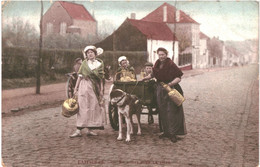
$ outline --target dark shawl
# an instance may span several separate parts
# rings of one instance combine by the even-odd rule
[[[168,83],[172,81],[174,79],[178,77],[179,77],[180,79],[183,74],[182,72],[173,61],[169,58],[167,58],[164,63],[163,67],[160,69],[161,60],[160,62],[159,58],[155,63],[155,64],[153,68],[153,75],[157,80],[159,82],[163,82]]]
[[[160,70],[160,67],[161,61],[159,60],[156,61],[154,66],[153,69],[153,75],[157,80],[158,84],[160,82],[168,83],[172,81],[173,80],[178,77],[179,77],[180,79],[183,74],[182,72],[173,61],[169,58],[167,58],[164,63],[163,67]],[[177,84],[172,87],[176,89],[180,92],[183,96],[183,91],[180,85],[178,84]]]

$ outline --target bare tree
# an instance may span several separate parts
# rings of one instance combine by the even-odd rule
[[[177,35],[177,36],[179,43],[179,50],[180,54],[182,52],[187,48],[191,46],[191,38],[189,36],[190,34],[183,32],[179,32]]]
[[[2,30],[2,34],[3,46],[10,46],[29,47],[37,47],[38,42],[37,39],[37,32],[34,26],[27,21],[24,20],[20,18],[14,18],[9,22],[4,22]]]
[[[87,44],[94,43],[94,42],[81,36],[78,34],[68,34],[64,35],[56,34],[49,34],[51,35],[44,36],[43,41],[43,46],[44,48],[59,49],[81,49],[87,45]]]
[[[222,49],[223,51],[222,47],[223,45],[222,41],[221,41],[217,38],[213,37],[210,41],[209,39],[208,45],[210,56],[213,57],[222,58],[223,54]]]
[[[104,39],[115,31],[115,27],[117,27],[109,20],[103,20],[99,23],[102,23],[97,27],[99,27],[98,30],[98,40],[100,41]]]

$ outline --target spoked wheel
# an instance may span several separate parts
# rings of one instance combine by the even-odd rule
[[[161,120],[158,107],[152,108],[155,106],[148,106],[148,110],[150,114],[150,115],[154,115],[158,114],[158,120],[160,132],[163,132],[162,120]],[[150,124],[154,122],[154,120],[149,117],[149,113],[148,116],[148,123]]]
[[[117,107],[113,106],[109,101],[108,109],[109,113],[109,117],[110,123],[112,128],[117,131],[119,128],[118,118],[118,114]]]
[[[75,79],[74,79],[70,76],[67,81],[66,86],[66,94],[67,98],[72,98],[73,96],[75,86],[76,82]]]

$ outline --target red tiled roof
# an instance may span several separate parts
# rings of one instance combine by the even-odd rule
[[[200,39],[210,39],[208,36],[201,32],[200,33]]]
[[[175,39],[176,41],[177,39],[169,28],[166,24],[166,23],[148,22],[146,21],[130,19],[128,19],[126,20],[130,22],[129,23],[135,27],[147,37],[148,39],[161,40],[171,41]]]
[[[73,19],[84,20],[94,21],[95,23],[95,20],[91,15],[86,9],[83,5],[69,2],[61,1],[59,1],[59,2],[68,13]]]
[[[142,19],[140,20],[146,21],[163,22],[163,10],[164,6],[167,6],[167,23],[176,23],[175,19],[176,8],[173,6],[167,3],[165,3],[159,7],[155,10],[146,16]],[[179,10],[180,12],[180,19],[177,23],[192,23],[199,24],[188,15],[183,12],[184,11]]]

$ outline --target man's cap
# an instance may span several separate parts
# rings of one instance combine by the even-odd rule
[[[144,66],[151,66],[152,68],[153,64],[154,63],[148,62],[144,64],[146,65]]]

